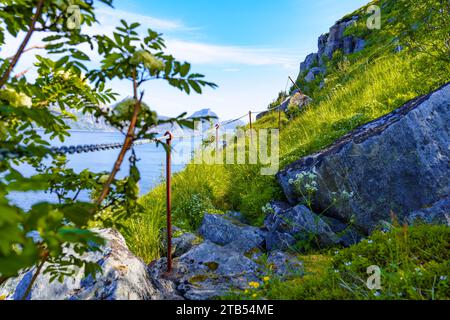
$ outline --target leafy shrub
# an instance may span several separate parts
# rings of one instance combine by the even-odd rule
[[[184,229],[193,231],[197,229],[200,225],[203,219],[204,213],[212,213],[216,211],[210,199],[204,195],[200,194],[194,194],[188,198],[182,200],[177,206],[173,213],[175,223],[180,227]]]

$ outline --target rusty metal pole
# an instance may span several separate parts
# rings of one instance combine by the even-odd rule
[[[171,273],[172,269],[172,232],[171,209],[171,144],[173,137],[172,132],[168,132],[164,135],[168,137],[166,141],[167,146],[166,155],[166,199],[167,221],[167,273]]]
[[[252,128],[253,130],[252,123],[252,113],[253,112],[249,111],[249,117],[250,133],[251,143],[253,143],[253,132]]]
[[[220,124],[216,124],[215,126],[216,130],[216,136],[215,141],[216,139],[216,155],[218,154],[219,150],[219,132]]]

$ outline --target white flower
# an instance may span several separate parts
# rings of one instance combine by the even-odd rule
[[[339,253],[339,251],[335,251],[335,255],[338,255]]]
[[[440,276],[440,281],[445,281],[449,278],[447,276]]]
[[[334,271],[335,273],[339,273],[340,271],[336,269]]]
[[[345,266],[351,266],[352,264],[352,262],[347,262],[346,261]]]
[[[368,240],[367,242],[368,244],[372,244],[373,242],[373,240]]]
[[[372,294],[375,294],[373,295],[377,297],[381,295],[381,293],[377,291]]]

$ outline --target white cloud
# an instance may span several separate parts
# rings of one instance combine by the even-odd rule
[[[288,53],[280,49],[235,46],[229,45],[220,45],[196,41],[185,40],[184,34],[200,30],[194,27],[189,27],[179,21],[171,20],[166,20],[120,10],[116,10],[109,8],[102,8],[97,11],[97,15],[100,25],[96,25],[89,29],[89,34],[99,33],[111,35],[115,27],[120,25],[120,20],[123,19],[129,22],[137,22],[141,23],[141,32],[145,32],[148,27],[159,32],[170,32],[171,36],[166,38],[167,51],[172,54],[178,59],[188,61],[194,64],[201,65],[223,64],[228,65],[249,65],[253,66],[274,65],[290,69],[297,67],[298,53]],[[226,69],[236,69],[233,66]]]
[[[185,26],[181,22],[172,20],[155,18],[153,17],[110,8],[101,8],[96,11],[96,15],[103,28],[103,26],[119,26],[121,18],[122,19],[128,22],[126,23],[138,22],[147,28],[151,28],[157,30],[164,31],[186,30],[190,29]]]
[[[275,65],[284,67],[290,69],[297,66],[298,54],[288,54],[279,49],[263,48],[252,47],[230,46],[219,45],[197,42],[193,42],[176,39],[167,39],[167,50],[179,59],[186,60],[194,64],[204,65],[217,64],[239,65],[262,66]]]

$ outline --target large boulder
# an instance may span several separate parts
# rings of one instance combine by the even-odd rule
[[[328,224],[318,215],[315,214],[303,205],[299,205],[292,208],[277,213],[269,214],[264,221],[266,229],[270,232],[266,235],[266,247],[268,251],[279,250],[285,250],[290,249],[298,242],[307,241],[320,247],[326,247],[338,244],[339,240]]]
[[[434,92],[411,101],[391,113],[361,127],[344,136],[329,147],[317,153],[299,160],[289,165],[277,174],[277,179],[290,203],[294,205],[302,200],[294,182],[300,174],[311,173],[317,177],[317,190],[313,198],[314,208],[318,213],[327,209],[327,214],[344,222],[353,221],[356,226],[366,232],[373,230],[381,221],[390,219],[391,211],[402,220],[414,212],[434,206],[438,201],[449,196],[450,192],[450,84],[447,84]],[[444,215],[441,209],[437,215]],[[334,202],[337,196],[341,201]]]
[[[165,274],[167,260],[164,258],[152,263],[150,266],[152,277],[155,284],[161,291],[164,297],[169,298],[179,298],[191,300],[206,300],[216,298],[227,294],[236,289],[247,289],[250,281],[258,281],[258,272],[260,267],[255,262],[239,252],[229,247],[225,247],[215,244],[210,241],[207,241],[195,247],[188,252],[173,261],[173,272],[169,275]]]
[[[95,230],[102,237],[106,240],[106,244],[102,247],[100,252],[90,253],[85,254],[82,259],[92,262],[97,262],[101,267],[102,273],[97,275],[95,279],[91,276],[84,278],[84,270],[78,270],[73,278],[66,277],[62,283],[55,281],[50,283],[50,276],[44,273],[39,274],[28,297],[31,300],[143,300],[162,299],[161,295],[152,282],[146,265],[129,251],[124,239],[120,233],[111,229]],[[22,272],[18,277],[10,279],[0,286],[0,295],[12,300],[20,300],[25,293],[35,272],[35,267]],[[44,270],[48,266],[44,264]]]
[[[265,232],[258,228],[243,224],[243,223],[227,215],[205,214],[203,221],[199,229],[199,234],[205,239],[222,246],[228,246],[239,252],[244,253],[254,249],[263,249]]]

